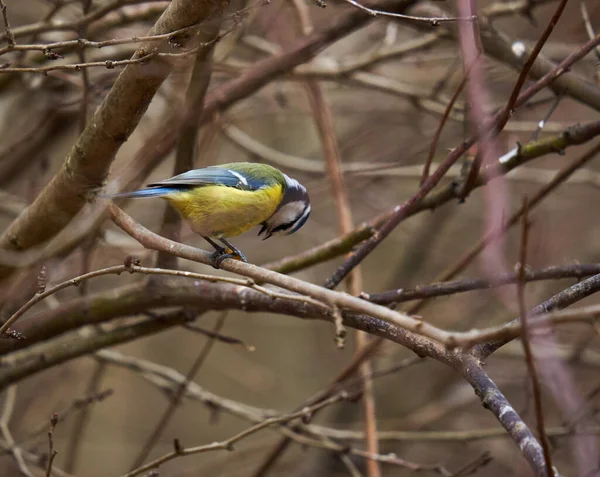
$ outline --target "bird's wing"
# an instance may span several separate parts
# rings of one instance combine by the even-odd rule
[[[191,170],[184,173],[162,181],[148,184],[151,187],[196,186],[219,185],[237,188],[243,190],[257,190],[263,184],[259,184],[249,178],[244,174],[236,171],[219,167],[208,167],[201,169]]]

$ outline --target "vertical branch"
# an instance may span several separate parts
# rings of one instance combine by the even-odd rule
[[[330,181],[337,211],[340,233],[343,235],[349,233],[354,228],[350,205],[340,165],[341,159],[335,133],[332,112],[325,99],[320,85],[315,81],[307,81],[310,102],[320,137],[326,164],[327,174]],[[379,454],[377,432],[375,405],[371,375],[371,363],[366,359],[359,368],[363,386],[363,411],[365,419],[365,430],[368,453]],[[362,290],[362,275],[360,267],[356,267],[351,271],[346,280],[347,291],[352,295],[359,296]],[[368,477],[379,477],[381,473],[378,462],[374,460],[367,460]],[[358,353],[368,346],[369,340],[367,335],[363,332],[357,331],[356,336]]]
[[[82,93],[80,110],[79,115],[79,133],[83,132],[87,124],[87,119],[90,88],[90,82],[88,68],[81,68],[82,88]],[[88,14],[92,4],[92,0],[82,0],[82,11],[84,16]],[[80,63],[86,63],[86,57],[85,50],[83,46],[80,46],[77,53]],[[83,38],[87,37],[87,25],[83,25],[78,31],[80,38]]]
[[[46,477],[50,477],[52,474],[52,468],[54,460],[58,452],[55,450],[54,445],[53,434],[56,426],[58,422],[58,414],[54,413],[50,420],[50,430],[48,431],[48,435],[49,453],[47,466],[46,471]]]
[[[193,112],[187,116],[187,120],[182,126],[176,148],[176,155],[174,169],[174,175],[182,173],[193,168],[199,131],[201,113],[203,109],[205,96],[211,78],[213,57],[215,44],[214,40],[218,35],[221,22],[214,19],[211,23],[202,29],[198,41],[208,43],[208,46],[200,47],[195,58],[185,100],[186,106]],[[179,237],[181,226],[181,219],[178,213],[168,205],[164,213],[162,225],[159,234],[177,241]],[[171,254],[159,252],[157,259],[157,268],[177,268],[177,257]]]
[[[8,20],[7,8],[3,0],[0,0],[0,8],[2,15],[5,28],[5,34],[8,46],[12,48],[16,45],[14,35],[11,29],[9,19]]]
[[[527,258],[527,249],[529,232],[528,213],[529,211],[527,199],[525,197],[522,208],[523,212],[522,225],[521,244],[518,275],[517,289],[519,310],[522,327],[522,342],[527,366],[532,386],[537,428],[543,451],[547,476],[553,477],[553,470],[548,438],[546,434],[545,428],[540,384],[534,357],[532,352],[530,340],[530,332],[528,328],[527,311],[525,300],[525,289],[526,281],[525,277]]]
[[[466,71],[461,82],[455,91],[452,97],[446,106],[431,143],[427,159],[424,165],[421,180],[421,186],[426,181],[430,174],[430,168],[434,158],[441,133],[446,122],[455,103],[462,92],[466,84],[468,76],[468,72]]]
[[[492,126],[494,119],[491,113],[492,101],[486,83],[483,61],[484,57],[481,43],[479,26],[477,22],[465,23],[458,24],[459,45],[463,61],[463,67],[467,81],[468,115],[470,125],[477,139],[477,151],[470,167],[465,181],[461,188],[460,195],[463,200],[470,194],[478,178],[482,164],[487,165],[496,164],[496,158],[500,157],[496,132]],[[484,191],[486,202],[485,225],[486,233],[493,233],[502,228],[504,214],[509,202],[509,196],[506,183],[503,178],[494,181],[490,181]],[[504,260],[504,240],[497,240],[485,251],[483,265],[488,275],[500,271],[507,271]],[[473,0],[460,0],[457,4],[459,15],[474,14],[475,9]],[[503,290],[497,290],[508,306],[511,302],[508,297],[502,296]]]
[[[26,477],[34,477],[34,475],[27,466],[24,460],[21,448],[17,446],[15,441],[9,428],[9,424],[14,411],[15,402],[16,402],[17,389],[16,384],[8,387],[5,394],[2,412],[0,415],[0,431],[19,469],[20,473]]]

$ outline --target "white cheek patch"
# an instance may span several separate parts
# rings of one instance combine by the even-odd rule
[[[277,223],[283,224],[293,222],[302,212],[306,204],[300,201],[295,201],[287,204],[280,209],[276,214],[276,219]]]

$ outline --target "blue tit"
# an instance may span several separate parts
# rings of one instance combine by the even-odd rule
[[[224,258],[237,257],[246,263],[245,255],[226,239],[237,236],[258,225],[262,225],[258,235],[263,235],[263,240],[275,235],[291,235],[304,225],[311,212],[310,200],[306,189],[298,182],[270,165],[254,163],[241,162],[226,164],[188,171],[168,179],[150,184],[146,189],[118,194],[110,197],[135,198],[160,197],[166,199],[184,219],[188,220],[193,230],[209,242],[216,250],[212,257],[213,266],[218,267]],[[225,249],[214,241],[219,240],[225,247]]]

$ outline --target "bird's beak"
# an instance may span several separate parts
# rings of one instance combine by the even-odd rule
[[[267,230],[267,226],[266,224],[262,224],[261,228],[258,233],[258,236],[262,236],[260,235],[262,234]]]

